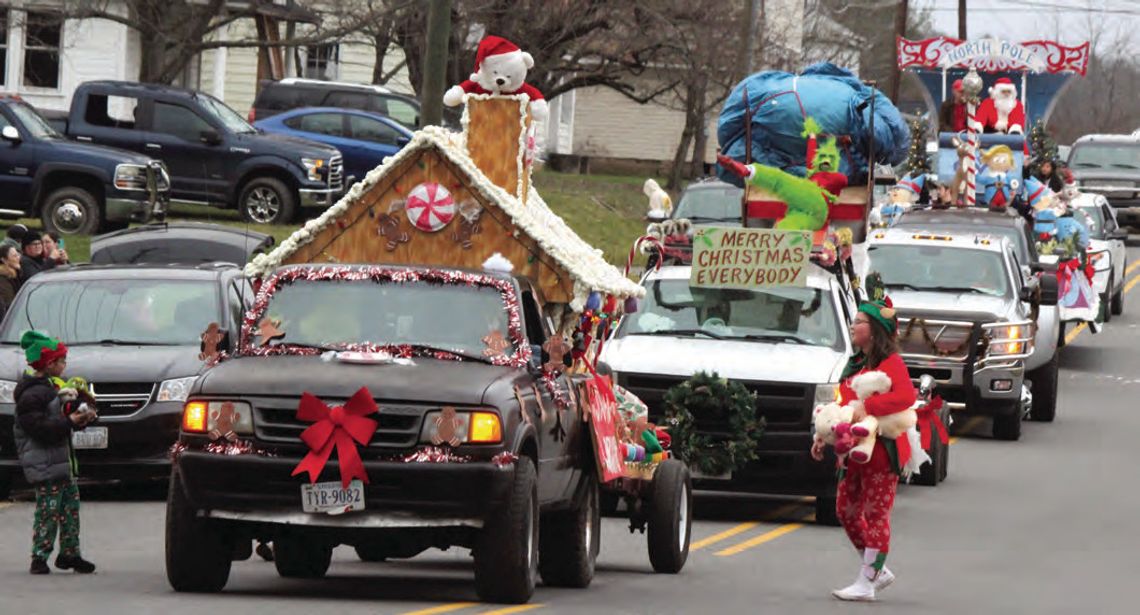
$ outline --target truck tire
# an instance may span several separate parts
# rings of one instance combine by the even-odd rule
[[[101,225],[103,216],[98,199],[87,190],[77,187],[63,187],[53,191],[44,200],[41,215],[44,232],[57,232],[63,235],[91,235],[97,232]]]
[[[832,489],[831,495],[821,495],[816,497],[815,502],[815,516],[817,524],[822,525],[835,527],[840,525],[838,514],[836,509],[837,503],[837,499]]]
[[[1030,416],[1032,420],[1042,422],[1053,422],[1056,413],[1059,363],[1059,354],[1055,352],[1050,361],[1044,365],[1029,373],[1028,377],[1032,383],[1033,401]]]
[[[323,577],[330,566],[333,547],[302,535],[294,534],[273,539],[274,563],[280,577],[289,578],[315,579]]]
[[[593,577],[600,544],[600,526],[599,491],[596,479],[590,470],[584,478],[583,492],[575,509],[555,512],[543,516],[540,525],[539,571],[545,586],[583,588],[588,587]]]
[[[1021,435],[1022,412],[1020,402],[1015,402],[1000,409],[993,417],[992,435],[995,439],[1009,441],[1016,441],[1020,439]],[[1034,398],[1034,406],[1038,402]]]
[[[234,551],[233,547],[208,519],[199,518],[185,497],[177,470],[173,470],[168,491],[165,530],[165,549],[166,571],[169,584],[176,592],[215,593],[221,591],[228,581]]]
[[[1110,274],[1106,290],[1100,297],[1100,301],[1103,309],[1103,323],[1109,323],[1112,318],[1113,312],[1111,309],[1111,302],[1113,298],[1112,290],[1115,284],[1114,275]]]
[[[527,457],[521,457],[517,463],[507,502],[504,506],[488,515],[487,522],[477,538],[474,553],[475,583],[476,592],[481,601],[502,603],[519,604],[527,602],[533,594],[537,577],[539,554],[539,514],[536,471],[533,462]]]
[[[366,543],[354,546],[354,550],[360,560],[366,562],[379,563],[383,562],[387,559],[388,555],[387,551],[380,545],[373,543]]]
[[[238,209],[242,218],[248,222],[260,224],[286,224],[293,221],[296,213],[297,193],[282,181],[272,177],[258,177],[250,180],[243,186],[238,199]]]
[[[12,478],[10,474],[6,472],[2,472],[0,475],[0,502],[7,501],[10,497],[12,485]]]
[[[688,466],[675,459],[667,459],[660,463],[654,475],[648,520],[648,549],[650,562],[656,573],[677,574],[686,562],[690,545],[692,518],[692,486]]]
[[[1122,315],[1124,310],[1124,295],[1123,288],[1122,288],[1112,295],[1110,310],[1113,315]],[[1125,270],[1127,267],[1127,260],[1125,263]]]

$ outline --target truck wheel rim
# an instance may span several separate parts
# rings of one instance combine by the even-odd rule
[[[584,537],[584,547],[585,551],[588,555],[592,555],[592,550],[594,526],[594,521],[596,512],[596,492],[587,497],[587,502],[586,519]]]
[[[57,203],[52,212],[52,220],[53,224],[61,233],[68,234],[78,233],[84,226],[87,217],[83,205],[76,201],[69,199]]]
[[[251,219],[259,223],[270,223],[276,218],[280,210],[280,199],[278,194],[272,189],[265,187],[258,187],[251,191],[246,200],[246,208]]]
[[[689,489],[687,485],[682,485],[678,514],[678,537],[679,541],[678,546],[680,552],[684,552],[688,537],[688,525],[687,520],[689,512]]]
[[[535,516],[533,511],[533,507],[528,507],[527,512],[528,518],[526,544],[526,558],[527,574],[530,575],[534,569],[535,541],[535,536],[537,528]]]

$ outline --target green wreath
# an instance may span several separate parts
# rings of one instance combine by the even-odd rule
[[[757,451],[758,442],[764,431],[765,421],[756,414],[756,396],[739,383],[721,378],[715,373],[698,372],[688,380],[669,389],[664,398],[666,419],[671,435],[673,452],[686,464],[705,474],[718,475],[733,471],[758,458]],[[709,424],[722,427],[710,429]]]

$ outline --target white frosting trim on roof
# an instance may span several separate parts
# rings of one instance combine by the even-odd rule
[[[256,256],[246,267],[244,272],[251,277],[266,275],[278,267],[282,261],[313,240],[316,234],[328,227],[349,210],[353,203],[379,182],[393,169],[422,150],[434,148],[466,174],[474,188],[509,215],[514,223],[538,243],[539,247],[571,275],[574,285],[571,309],[578,311],[583,310],[588,292],[595,291],[624,298],[630,296],[642,297],[645,293],[643,288],[623,275],[619,269],[605,261],[602,250],[594,248],[583,240],[558,216],[553,213],[532,185],[525,204],[489,180],[468,156],[463,135],[449,132],[439,126],[429,126],[416,132],[411,140],[401,151],[385,160],[356,184],[334,205],[317,218],[308,222],[269,253]]]

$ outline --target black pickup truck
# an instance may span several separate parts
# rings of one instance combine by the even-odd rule
[[[598,480],[588,433],[572,402],[571,377],[541,370],[540,347],[553,332],[542,315],[539,294],[525,278],[462,270],[352,265],[300,265],[281,268],[261,283],[255,303],[247,313],[234,356],[203,373],[189,393],[171,478],[166,521],[166,566],[169,582],[176,591],[220,591],[228,581],[232,556],[256,537],[273,541],[276,568],[283,577],[319,578],[326,573],[334,546],[348,543],[366,561],[411,557],[428,548],[468,547],[473,549],[476,591],[483,601],[524,602],[531,597],[538,573],[548,585],[586,587],[593,575],[599,536]],[[362,465],[345,488],[343,479],[358,458]]]
[[[132,221],[143,221],[164,216],[170,187],[166,169],[160,161],[128,151],[67,141],[32,107],[17,97],[0,95],[0,215],[7,217],[41,217],[45,229],[63,234],[90,234],[124,228]]]
[[[350,182],[345,181],[341,154],[335,148],[303,139],[261,133],[231,108],[208,94],[175,87],[112,81],[94,81],[81,84],[74,92],[70,114],[51,113],[51,122],[71,139],[131,150],[161,159],[170,170],[172,202],[236,208],[247,221],[274,225],[294,221],[305,207],[327,208],[341,196]]]

